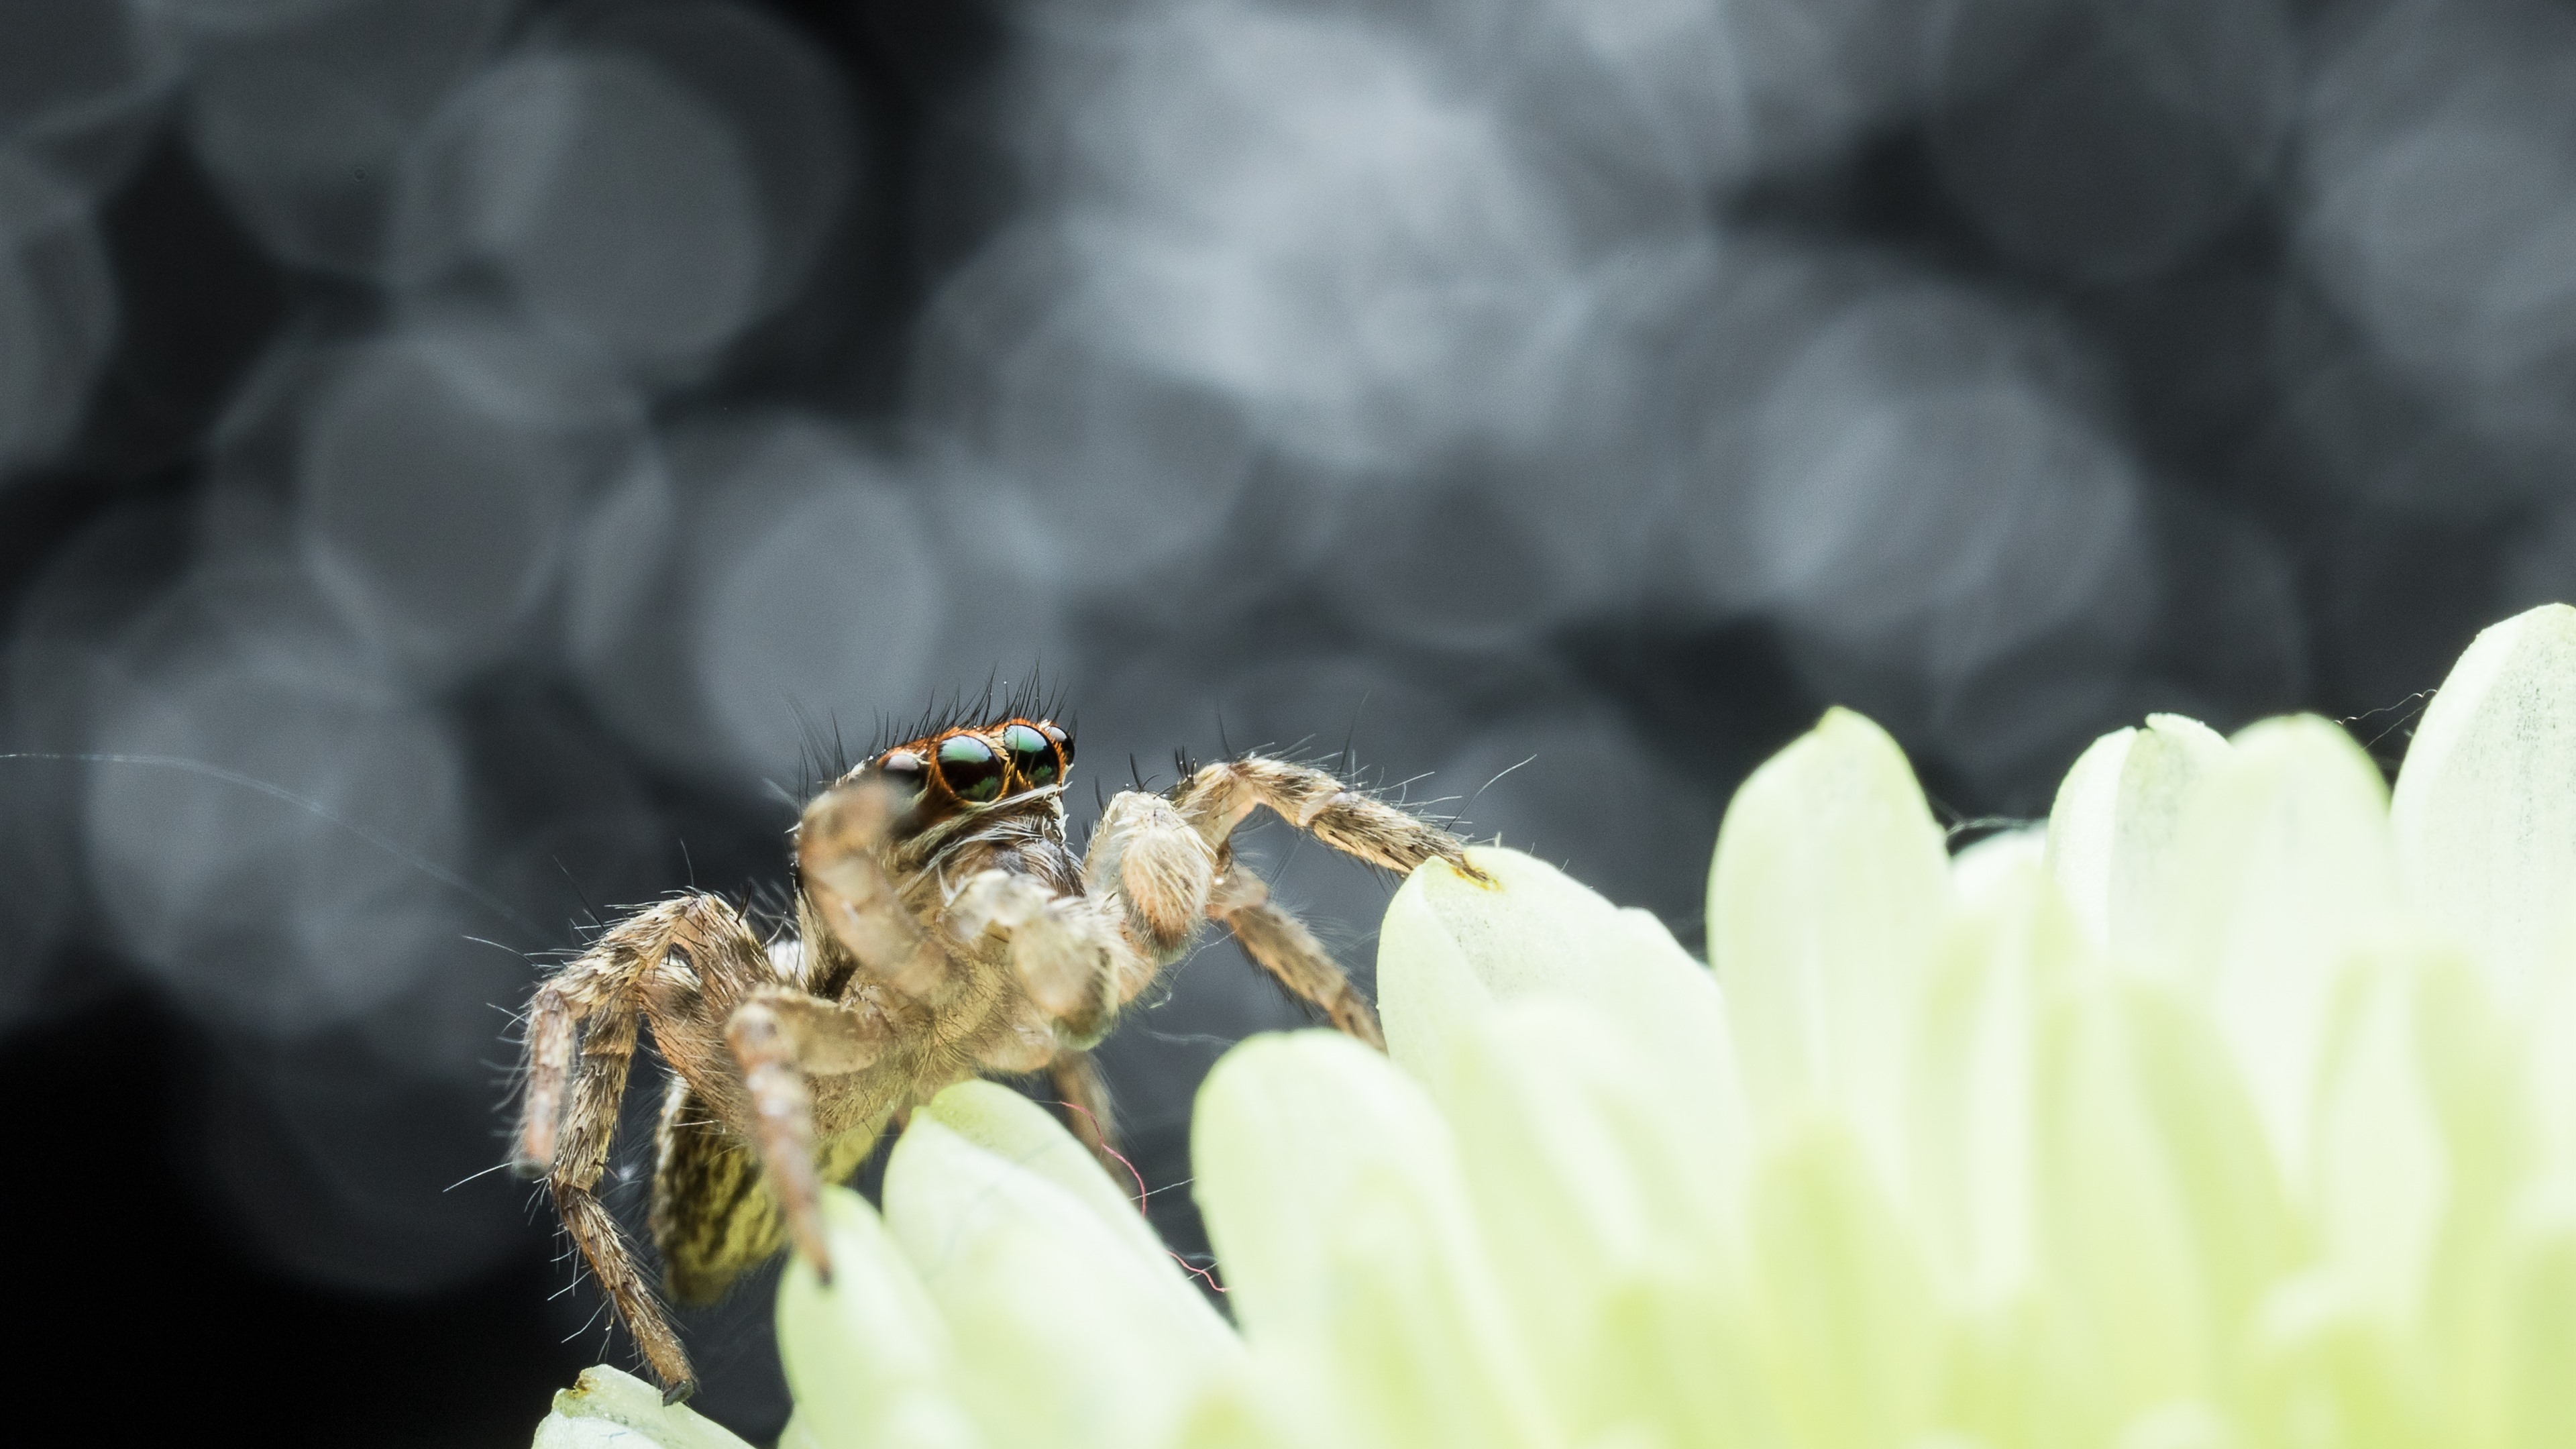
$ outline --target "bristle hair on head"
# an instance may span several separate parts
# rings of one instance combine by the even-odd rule
[[[791,701],[789,706],[799,728],[801,781],[804,790],[790,803],[800,803],[845,776],[858,761],[850,755],[836,710],[819,722],[800,704]]]
[[[897,725],[890,719],[882,720],[867,757],[871,758],[895,746],[936,736],[950,730],[995,724],[1011,719],[1052,720],[1070,730],[1072,726],[1066,715],[1066,696],[1061,686],[1047,688],[1037,666],[1033,664],[1022,681],[1015,684],[1000,680],[997,671],[977,694],[969,695],[962,688],[942,702],[936,696],[923,714],[907,724]]]

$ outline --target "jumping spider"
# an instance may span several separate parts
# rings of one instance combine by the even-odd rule
[[[830,1263],[818,1216],[818,1186],[849,1177],[891,1120],[950,1085],[977,1075],[1048,1073],[1093,1151],[1108,1152],[1106,1091],[1089,1053],[1129,1003],[1187,950],[1203,919],[1226,924],[1256,963],[1353,1037],[1383,1047],[1375,1013],[1306,928],[1233,858],[1230,835],[1260,805],[1334,848],[1400,874],[1436,857],[1471,873],[1456,837],[1312,767],[1252,754],[1191,770],[1166,794],[1124,791],[1110,801],[1084,854],[1068,847],[1062,793],[1075,753],[1071,734],[1024,703],[998,721],[936,725],[851,769],[805,807],[795,834],[795,932],[767,940],[726,900],[693,892],[627,916],[538,988],[528,1015],[526,1089],[514,1165],[522,1176],[547,1178],[558,1212],[673,1402],[696,1388],[689,1360],[614,1220],[596,1196],[642,1022],[673,1070],[661,1112],[649,1222],[674,1299],[704,1303],[789,1243],[828,1281]]]

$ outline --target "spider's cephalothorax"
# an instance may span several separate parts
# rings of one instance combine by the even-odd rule
[[[695,1388],[687,1357],[612,1217],[595,1195],[642,1023],[673,1070],[662,1111],[650,1222],[673,1297],[703,1302],[789,1243],[827,1278],[830,1265],[818,1218],[818,1187],[855,1171],[889,1120],[953,1083],[981,1074],[1048,1073],[1094,1151],[1108,1153],[1108,1102],[1088,1050],[1211,918],[1230,928],[1253,960],[1355,1037],[1382,1046],[1375,1014],[1309,932],[1232,859],[1231,832],[1262,805],[1334,848],[1399,873],[1438,857],[1469,871],[1455,836],[1309,766],[1251,754],[1189,771],[1169,792],[1117,794],[1083,854],[1067,845],[1061,794],[1075,756],[1072,735],[1049,719],[1017,717],[934,730],[875,755],[808,802],[796,832],[796,930],[765,941],[727,901],[694,892],[629,915],[538,988],[527,1021],[527,1081],[515,1163],[522,1175],[547,1178],[558,1212],[672,1399]]]

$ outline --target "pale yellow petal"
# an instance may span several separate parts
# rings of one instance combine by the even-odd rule
[[[2203,772],[2226,757],[2227,743],[2208,727],[2181,715],[2150,715],[2145,729],[2127,728],[2103,737],[2083,753],[2062,783],[2051,812],[2048,830],[2048,857],[2066,897],[2096,938],[2122,957],[2150,963],[2167,959],[2162,932],[2177,858],[2175,842],[2185,797]]]
[[[1129,1187],[1110,1177],[1093,1154],[1048,1111],[1020,1093],[993,1081],[971,1080],[947,1088],[920,1110],[970,1143],[1057,1186],[1094,1215],[1148,1270],[1169,1276],[1175,1264],[1138,1206],[1126,1196]]]
[[[2040,1088],[2043,1111],[2039,1163],[2048,1288],[2099,1388],[2099,1408],[2121,1418],[2170,1400],[2206,1400],[2224,1387],[2228,1347],[2242,1334],[2253,1305],[2300,1253],[2259,1123],[2216,1033],[2189,1003],[2157,983],[2125,978],[2086,986],[2052,1026]]]
[[[984,1442],[958,1399],[961,1375],[950,1333],[910,1265],[888,1238],[876,1211],[854,1193],[835,1186],[823,1193],[822,1209],[834,1268],[833,1284],[825,1289],[801,1259],[791,1259],[782,1279],[778,1305],[778,1335],[782,1362],[796,1399],[800,1430],[825,1449],[883,1445],[917,1449],[967,1449]]]
[[[2475,949],[2509,1003],[2521,1003],[2544,974],[2563,974],[2576,919],[2576,608],[2554,603],[2485,629],[2464,653],[2423,713],[2396,784],[2392,810],[2398,856],[2415,907],[2432,927]]]
[[[2416,1050],[2413,1064],[2438,1127],[2445,1166],[2440,1238],[2432,1253],[2432,1278],[2421,1316],[2426,1336],[2440,1351],[2472,1339],[2469,1323],[2479,1314],[2480,1279],[2520,1194],[2545,1172],[2524,1093],[2529,1069],[2516,1050],[2521,1041],[2491,1000],[2483,973],[2468,961],[2446,953],[2416,951],[2411,969],[2411,1020],[2406,1024]],[[2355,1112],[2354,1133],[2366,1130],[2366,1113]],[[2354,1173],[2353,1189],[2367,1189],[2366,1174]]]
[[[2325,1444],[2341,1449],[2418,1449],[2441,1441],[2428,1432],[2433,1422],[2433,1388],[2410,1339],[2411,1323],[2390,1317],[2381,1305],[2349,1291],[2340,1277],[2317,1273],[2285,1282],[2262,1303],[2250,1338],[2245,1387],[2246,1418],[2255,1444]]]
[[[1672,1094],[1660,1091],[1628,1045],[1583,999],[1532,997],[1502,1007],[1454,1043],[1432,1088],[1456,1135],[1471,1199],[1535,1374],[1562,1425],[1579,1441],[1629,1425],[1649,1427],[1673,1444],[1752,1443],[1753,1383],[1732,1301],[1742,1296],[1734,1265],[1742,1246],[1732,1221],[1732,1185],[1705,1148],[1703,1128]]]
[[[1806,1449],[1869,1449],[1905,1442],[1932,1429],[1940,1369],[1949,1349],[1923,1268],[1851,1138],[1834,1123],[1812,1120],[1782,1134],[1756,1174],[1750,1220],[1764,1365],[1771,1398],[1787,1431],[1786,1441]]]
[[[2339,726],[2318,717],[2267,720],[2244,730],[2189,788],[2175,842],[2179,860],[2164,874],[2173,893],[2163,907],[2165,960],[2153,963],[2204,998],[2232,1049],[2290,1182],[2303,1182],[2327,1008],[2342,970],[2357,951],[2386,938],[2395,924],[2396,880],[2384,787],[2377,767]]]
[[[2099,975],[2096,949],[2040,860],[2024,855],[1999,865],[1961,909],[1931,970],[1910,1054],[1907,1197],[1932,1266],[1953,1300],[1983,1312],[2029,1290],[2038,1265],[2036,1153],[2043,1026],[2074,983]]]
[[[556,1393],[550,1413],[536,1429],[532,1449],[653,1449],[750,1449],[741,1439],[684,1405],[664,1405],[660,1390],[612,1367],[596,1366],[581,1372],[575,1387]]]
[[[2497,1135],[2519,1135],[2511,1091],[2490,1079],[2497,1059],[2470,1060],[2505,1046],[2484,1019],[2476,978],[2464,965],[2420,952],[2392,949],[2359,965],[2340,993],[2323,1032],[2327,1055],[2316,1105],[2312,1208],[2321,1253],[2353,1295],[2392,1322],[2413,1322],[2425,1311],[2448,1240],[2462,1231],[2491,1231],[2509,1184],[2496,1179]]]
[[[2109,1449],[2255,1449],[2237,1430],[2229,1416],[2209,1402],[2194,1400],[2160,1404],[2132,1416],[2110,1441]]]
[[[1725,814],[1712,870],[1708,927],[1712,963],[1725,990],[1748,1094],[1763,1117],[1778,1123],[1827,1106],[1853,1115],[1883,1172],[1896,1169],[1904,1039],[1923,971],[1945,922],[1950,886],[1945,844],[1901,751],[1882,729],[1855,714],[1837,709],[1748,778]]]
[[[2046,869],[2048,835],[2044,824],[1999,831],[1958,851],[1951,859],[1953,895],[1959,902],[1975,902],[1995,890],[2018,889],[2017,878],[2028,869]]]
[[[1148,1259],[1081,1194],[963,1137],[927,1112],[916,1114],[889,1162],[884,1194],[888,1227],[946,1322],[957,1347],[962,1400],[992,1441],[1122,1449],[1169,1435],[1208,1378],[1240,1355],[1240,1343],[1168,1257]]]
[[[2563,1187],[2534,1205],[2517,1228],[2507,1277],[2510,1284],[2507,1331],[2500,1339],[2507,1347],[2499,1380],[2512,1449],[2539,1449],[2576,1444],[2576,1375],[2569,1371],[2576,1358],[2576,1194]]]
[[[1709,1151],[1734,1154],[1741,1135],[1740,1094],[1723,1001],[1711,972],[1688,955],[1650,913],[1618,907],[1544,863],[1514,850],[1478,847],[1468,855],[1490,882],[1473,881],[1437,861],[1419,868],[1397,892],[1380,930],[1378,989],[1390,1054],[1419,1077],[1434,1073],[1447,1040],[1498,1005],[1543,994],[1582,998],[1617,1030],[1660,1088],[1679,1094],[1704,1129]]]
[[[2499,1240],[2482,1319],[2473,1329],[2473,1348],[2467,1367],[2466,1442],[2498,1449],[2560,1449],[2576,1441],[2576,1377],[2568,1368],[2576,1359],[2576,1179],[2563,1178],[2528,1189]]]
[[[1341,1424],[1338,1442],[1396,1449],[1520,1449],[1557,1443],[1495,1281],[1495,1270],[1468,1202],[1450,1132],[1420,1086],[1381,1056],[1337,1033],[1307,1032],[1250,1038],[1221,1059],[1200,1092],[1193,1127],[1194,1186],[1241,1325],[1256,1351],[1311,1369],[1322,1407]]]
[[[2518,1016],[2518,1043],[2527,1069],[2524,1082],[2528,1120],[2535,1134],[2532,1151],[2554,1171],[2576,1172],[2576,973],[2550,981],[2523,1004]]]

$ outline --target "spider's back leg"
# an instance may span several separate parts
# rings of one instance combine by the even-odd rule
[[[709,898],[690,897],[663,903],[622,921],[540,987],[530,1013],[529,1080],[515,1164],[523,1174],[546,1176],[561,1222],[587,1261],[673,1401],[694,1392],[695,1376],[667,1316],[653,1294],[616,1220],[593,1191],[604,1170],[654,973],[663,969],[675,928],[693,912],[728,909]]]

